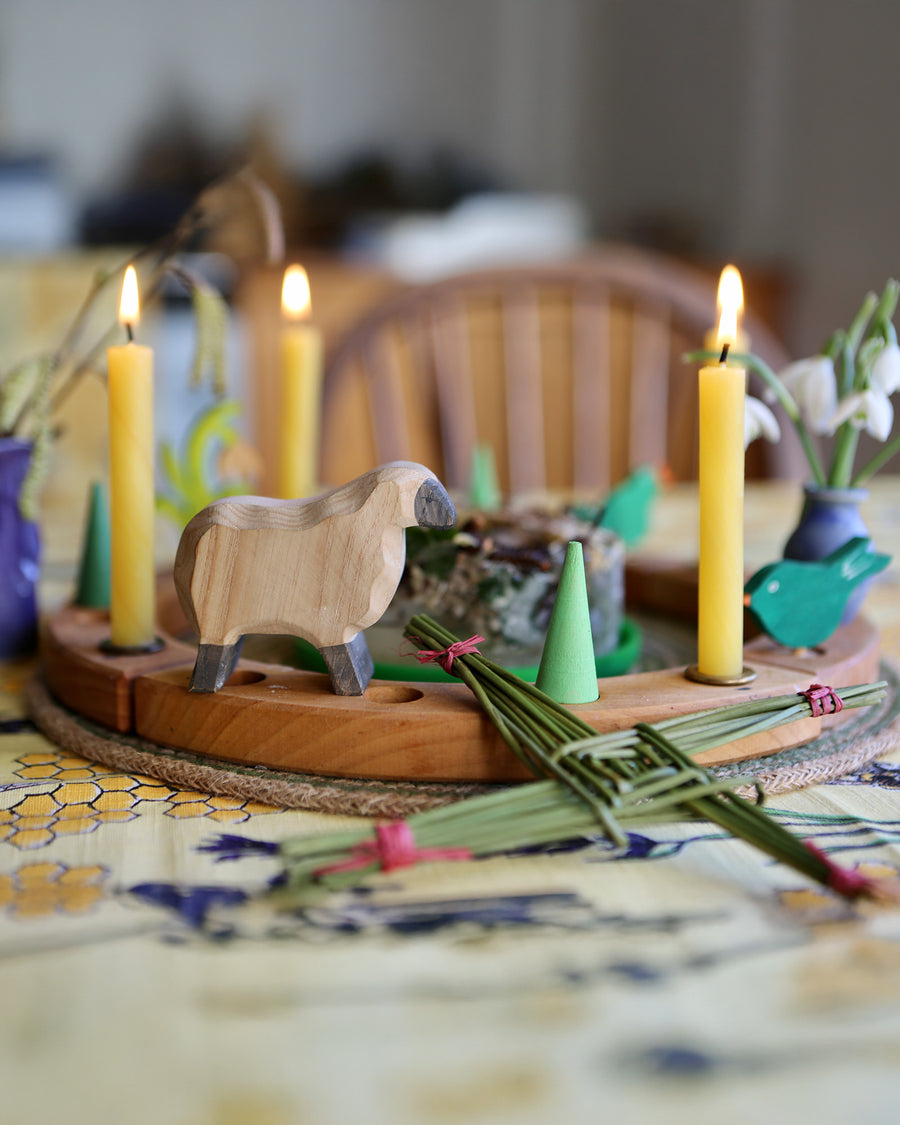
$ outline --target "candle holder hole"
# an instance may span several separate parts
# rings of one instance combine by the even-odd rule
[[[380,684],[373,686],[369,686],[365,693],[365,698],[370,702],[389,704],[408,703],[423,698],[423,691],[403,684]]]
[[[239,668],[231,675],[225,683],[224,687],[241,687],[256,684],[266,679],[266,674],[255,670]]]

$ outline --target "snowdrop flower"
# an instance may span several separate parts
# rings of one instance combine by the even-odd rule
[[[891,396],[900,392],[900,348],[892,319],[900,303],[900,280],[889,279],[880,298],[874,293],[867,294],[848,331],[833,332],[822,353],[790,364],[778,374],[760,357],[748,355],[746,366],[766,385],[762,397],[769,404],[777,401],[797,434],[816,487],[844,487],[863,484],[895,454],[900,455],[900,433],[893,434],[894,411]],[[776,442],[780,436],[778,422],[758,400],[747,398],[744,415],[745,444],[762,435]],[[858,435],[863,430],[886,445],[860,468],[854,467]],[[835,439],[828,450],[830,464],[824,461],[816,439],[818,435],[832,435]],[[686,357],[706,361],[707,350]]]
[[[832,360],[826,356],[820,355],[792,362],[780,374],[781,383],[794,399],[808,428],[814,433],[831,432],[828,428],[837,406],[837,384]]]
[[[885,441],[891,433],[893,422],[893,408],[889,398],[884,392],[873,387],[865,391],[851,393],[843,399],[828,421],[827,429],[823,432],[834,433],[841,424],[849,420],[855,428],[864,429],[879,441]]]
[[[745,401],[744,424],[744,444],[745,448],[753,441],[762,436],[772,442],[777,442],[781,436],[780,426],[771,409],[759,399],[747,394]]]
[[[886,344],[874,361],[871,371],[871,386],[885,395],[890,395],[900,387],[900,348],[894,341]]]

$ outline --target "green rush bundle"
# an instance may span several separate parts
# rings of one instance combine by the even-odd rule
[[[718,779],[694,762],[690,755],[828,710],[869,706],[885,698],[885,682],[846,687],[839,694],[815,684],[809,691],[741,703],[602,734],[531,685],[474,651],[473,641],[460,641],[427,615],[413,616],[404,633],[420,648],[419,658],[437,660],[468,686],[513,753],[537,776],[536,780],[414,814],[406,820],[265,844],[226,835],[203,848],[225,860],[250,851],[278,854],[285,867],[284,891],[302,896],[315,885],[333,889],[350,887],[378,870],[391,870],[423,862],[475,858],[602,832],[613,847],[625,848],[628,830],[642,830],[652,824],[690,819],[707,820],[847,898],[883,893],[882,885],[839,867],[810,844],[793,836],[763,811],[761,789],[755,804],[733,791],[742,781]]]

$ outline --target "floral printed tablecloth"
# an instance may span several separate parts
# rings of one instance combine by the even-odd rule
[[[282,811],[247,800],[178,790],[152,778],[116,773],[56,748],[34,729],[22,708],[21,689],[35,665],[23,662],[0,667],[0,1120],[23,1123],[128,1121],[129,1125],[268,1125],[362,1121],[405,1123],[596,1121],[895,1121],[900,1104],[900,908],[847,905],[708,826],[667,826],[631,838],[627,856],[610,862],[594,841],[475,863],[433,865],[378,877],[361,893],[332,896],[300,913],[280,913],[259,895],[278,868],[265,856],[219,865],[198,847],[223,830],[267,840],[346,825],[349,819]],[[872,765],[830,784],[772,799],[775,815],[848,865],[879,875],[900,870],[900,751]],[[747,506],[750,564],[768,562],[796,505],[796,493],[773,484],[753,490]],[[662,503],[647,552],[690,553],[691,493],[675,490]],[[896,563],[877,580],[866,609],[880,624],[885,655],[900,658],[899,571]],[[882,549],[897,551],[900,481],[877,481],[866,515]]]

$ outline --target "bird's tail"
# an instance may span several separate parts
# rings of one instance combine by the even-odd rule
[[[865,537],[855,537],[831,554],[830,560],[839,565],[842,579],[855,583],[875,575],[885,568],[891,562],[891,556],[870,551],[871,540]]]

